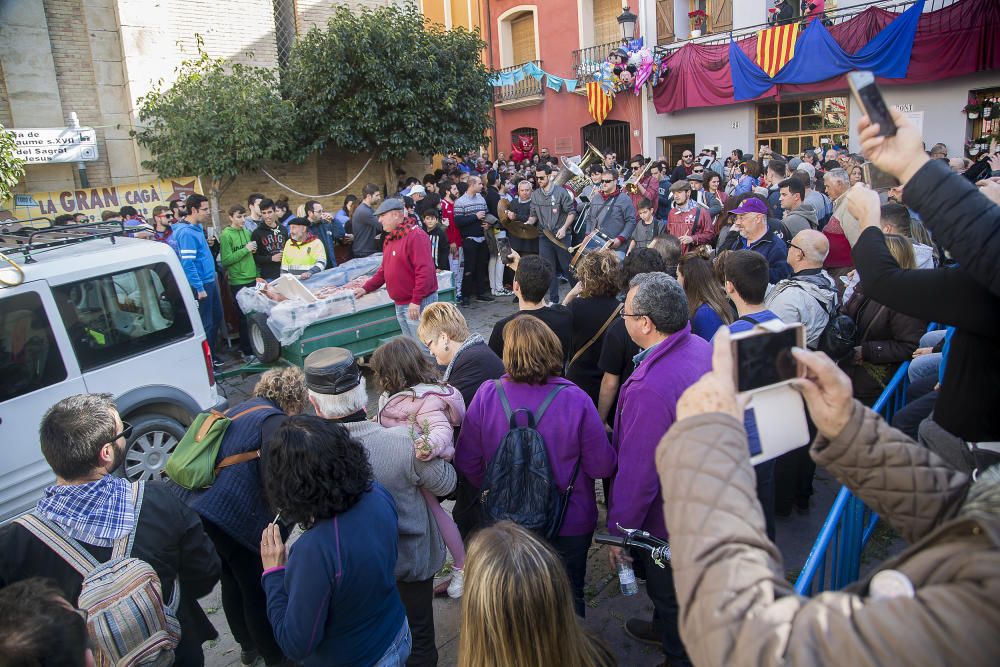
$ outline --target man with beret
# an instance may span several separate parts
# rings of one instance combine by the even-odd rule
[[[716,194],[710,192],[704,188],[704,171],[698,171],[698,168],[688,176],[687,180],[692,189],[691,196],[692,201],[701,206],[706,207],[713,222],[717,216],[721,213],[724,207],[723,204]]]
[[[395,304],[396,316],[403,334],[420,342],[415,331],[423,308],[437,300],[437,281],[436,272],[429,236],[411,219],[406,217],[404,203],[398,199],[387,199],[378,208],[376,214],[384,232],[382,264],[375,275],[353,293],[358,298],[385,285],[389,295]]]
[[[289,239],[285,244],[282,254],[281,265],[281,274],[291,274],[302,280],[306,280],[326,268],[327,260],[326,250],[321,240],[311,233],[312,222],[309,218],[295,217],[288,221]]]
[[[391,493],[396,505],[399,539],[395,574],[400,595],[406,610],[413,641],[408,666],[437,665],[433,609],[433,577],[445,561],[445,546],[439,529],[421,493],[422,488],[437,496],[446,496],[455,489],[457,478],[454,468],[441,458],[423,462],[415,457],[413,443],[406,427],[386,428],[367,419],[365,409],[368,399],[364,378],[351,352],[342,348],[326,348],[312,353],[305,359],[304,370],[310,401],[318,416],[343,425],[354,439],[360,441],[367,453],[376,480]]]
[[[673,206],[667,216],[667,229],[669,233],[677,237],[682,245],[682,252],[687,252],[700,245],[713,243],[714,237],[714,229],[708,209],[695,203],[691,197],[692,187],[688,180],[680,180],[670,185],[670,191],[673,195]]]

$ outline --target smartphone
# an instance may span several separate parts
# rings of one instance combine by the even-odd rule
[[[974,184],[981,180],[989,178],[992,172],[991,168],[989,164],[989,159],[987,158],[976,162],[965,171],[962,175]]]
[[[872,123],[876,123],[880,126],[879,136],[894,136],[897,129],[882,95],[876,83],[873,73],[869,71],[857,71],[848,73],[847,77],[853,96]]]
[[[800,323],[791,325],[757,326],[752,330],[732,335],[731,343],[733,352],[735,380],[738,392],[746,392],[787,383],[799,377],[805,377],[805,367],[798,362],[792,354],[792,347],[804,347],[804,328]]]
[[[507,265],[512,262],[511,251],[511,246],[508,238],[504,237],[498,237],[497,239],[498,255],[503,264]]]
[[[863,175],[865,182],[870,187],[877,191],[885,191],[899,186],[900,182],[893,176],[881,170],[874,163],[866,162],[862,164]]]

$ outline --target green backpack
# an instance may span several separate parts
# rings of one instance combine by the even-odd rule
[[[198,490],[210,487],[221,469],[233,465],[260,457],[260,449],[233,455],[216,463],[225,432],[233,421],[253,411],[270,408],[270,405],[258,405],[238,413],[231,417],[215,410],[199,414],[175,448],[165,467],[166,474],[174,482],[187,490]]]

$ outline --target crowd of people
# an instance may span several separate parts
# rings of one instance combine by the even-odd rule
[[[369,361],[377,402],[370,414],[367,380],[355,356],[341,347],[317,350],[298,368],[272,369],[261,376],[250,399],[229,409],[212,485],[191,491],[172,481],[133,484],[116,475],[130,431],[108,395],[76,395],[52,405],[39,427],[42,450],[57,479],[30,515],[0,530],[0,663],[37,665],[29,657],[59,650],[66,664],[84,664],[99,623],[83,603],[94,582],[72,553],[94,566],[127,553],[151,565],[159,582],[175,664],[203,664],[202,643],[217,634],[197,602],[221,580],[223,609],[246,665],[436,665],[434,595],[462,598],[459,665],[615,665],[616,658],[603,641],[585,631],[587,558],[596,531],[641,530],[670,544],[670,561],[615,546],[606,549],[613,568],[634,567],[654,610],[651,617],[625,619],[626,635],[661,648],[667,664],[993,664],[1000,653],[1000,497],[998,397],[1000,330],[1000,179],[973,183],[935,147],[928,154],[916,129],[893,111],[898,133],[886,138],[863,117],[858,129],[864,158],[834,149],[786,158],[763,148],[756,159],[685,150],[675,165],[634,157],[622,172],[609,152],[579,194],[554,181],[559,166],[545,152],[526,163],[449,158],[441,172],[402,182],[392,197],[369,185],[332,217],[311,201],[298,217],[259,194],[230,210],[231,227],[209,244],[205,197],[189,196],[178,220],[158,211],[154,233],[174,244],[208,318],[219,308],[214,246],[231,290],[288,272],[305,281],[335,258],[384,252],[382,268],[359,292],[387,287],[405,335],[381,344]],[[774,539],[782,516],[808,512],[818,463],[893,526],[912,546],[846,591],[801,598],[789,585]],[[734,381],[730,336],[776,320],[804,326],[806,346],[792,353],[808,372],[793,383],[808,410],[811,444],[751,467],[743,410]],[[907,405],[887,424],[870,408],[902,364],[911,360]],[[469,329],[466,307],[510,295],[518,306],[485,336]],[[439,302],[429,276],[446,267],[461,275],[458,303]],[[510,255],[495,251],[507,229],[499,215],[541,230],[536,240],[512,238]],[[882,195],[863,183],[866,159],[901,183]],[[604,242],[575,258],[568,249],[596,230]],[[450,578],[435,581],[450,556]]]

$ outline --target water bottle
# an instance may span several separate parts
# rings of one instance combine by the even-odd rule
[[[623,596],[631,596],[637,594],[638,590],[635,574],[631,565],[623,561],[619,561],[617,565],[617,570],[620,583],[620,589]]]

